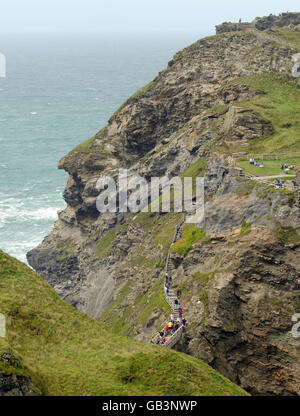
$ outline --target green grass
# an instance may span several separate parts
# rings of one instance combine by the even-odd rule
[[[113,117],[129,104],[132,101],[143,95],[145,93],[155,85],[155,81],[151,81],[145,85],[138,90],[127,99],[117,110],[112,117]]]
[[[292,44],[296,46],[294,47],[300,48],[300,34],[299,29],[300,31],[300,24],[298,27],[297,25],[298,31],[293,31],[288,28],[283,28],[275,30],[272,30],[272,36],[275,36],[282,40],[283,40]]]
[[[244,219],[242,223],[240,234],[242,236],[248,235],[251,231],[251,223],[249,223]]]
[[[297,80],[289,81],[283,77],[272,75],[257,75],[249,78],[241,78],[231,82],[233,84],[241,84],[250,86],[254,90],[263,92],[263,94],[256,95],[250,100],[238,103],[238,105],[255,111],[260,114],[263,119],[271,122],[275,133],[270,136],[254,139],[249,141],[250,146],[246,149],[248,154],[255,153],[255,154],[264,153],[280,153],[293,151],[300,152],[300,99],[299,88],[297,88]],[[234,151],[245,151],[245,149],[237,147]]]
[[[293,227],[289,226],[284,226],[278,225],[275,229],[274,231],[277,238],[280,242],[285,243],[298,243],[300,240],[300,236],[296,230]]]
[[[206,273],[196,272],[193,276],[192,282],[200,282],[204,287],[208,283],[209,279],[212,274],[213,273]]]
[[[183,213],[170,212],[165,214],[151,213],[145,213],[141,212],[136,216],[135,222],[142,228],[146,231],[151,232],[155,244],[160,246],[162,250],[162,255],[165,256],[168,251],[174,235],[176,225],[181,221],[183,217]]]
[[[98,258],[103,258],[107,257],[111,254],[113,242],[114,242],[116,235],[119,231],[125,228],[126,226],[127,225],[123,224],[118,226],[109,231],[98,241],[96,251],[95,253]]]
[[[61,255],[58,259],[59,261],[63,261],[69,257],[75,254],[76,250],[76,246],[75,242],[70,239],[66,240],[62,240],[57,244],[57,248]]]
[[[111,307],[104,312],[99,320],[109,326],[116,334],[127,335],[134,335],[134,326],[132,322],[139,325],[139,324],[144,326],[153,312],[160,311],[166,315],[170,314],[171,310],[163,295],[163,278],[154,285],[148,293],[143,294],[139,293],[136,298],[133,306],[122,307],[122,314],[120,314],[120,309],[117,307],[123,302],[125,298],[130,292],[131,287],[138,283],[132,281],[121,290],[116,300]]]
[[[239,161],[239,166],[245,171],[256,176],[265,176],[280,175],[282,174],[281,169],[281,165],[287,163],[290,165],[300,166],[300,157],[290,158],[284,158],[279,156],[278,160],[274,159],[271,160],[267,159],[263,160],[264,168],[255,167],[248,162],[250,161]],[[287,174],[294,174],[294,170],[290,170]],[[256,159],[259,164],[262,160]],[[285,174],[285,171],[282,173]]]
[[[112,247],[112,245],[114,241],[117,230],[115,227],[113,230],[111,230],[104,235],[99,241],[97,245],[96,254],[97,257],[102,258],[108,257],[111,253]]]
[[[92,319],[63,302],[58,296],[40,277],[24,264],[0,251],[0,310],[7,318],[7,339],[0,339],[0,356],[9,351],[15,359],[9,365],[0,357],[0,371],[9,374],[23,374],[31,379],[36,390],[45,395],[207,395],[246,395],[244,391],[200,361],[185,354],[115,335],[99,322]]]
[[[92,136],[92,137],[82,142],[73,149],[73,151],[84,152],[85,152],[89,151],[93,144],[94,144],[95,140],[95,136]]]
[[[182,238],[177,241],[173,246],[171,250],[171,252],[176,252],[180,255],[186,256],[195,242],[196,243],[202,241],[206,239],[206,235],[204,230],[200,229],[193,224],[185,224],[183,228],[182,237]]]
[[[178,290],[179,288],[182,292],[182,294],[190,294],[190,292],[189,288],[190,282],[188,281],[185,281],[181,282],[178,286]]]
[[[198,159],[185,170],[180,176],[181,178],[190,177],[194,178],[198,177],[202,177],[204,176],[207,169],[207,159],[202,157]]]

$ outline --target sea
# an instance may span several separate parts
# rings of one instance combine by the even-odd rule
[[[67,35],[17,36],[0,36],[0,52],[6,56],[6,78],[0,78],[0,249],[25,262],[27,252],[38,245],[51,230],[57,217],[57,211],[63,209],[65,205],[62,195],[67,179],[67,173],[57,169],[57,162],[75,146],[93,135],[105,125],[110,117],[126,99],[138,89],[153,79],[167,64],[174,53],[207,34],[200,33],[185,33],[151,34],[147,33]]]

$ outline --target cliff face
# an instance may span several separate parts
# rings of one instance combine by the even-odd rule
[[[299,386],[300,365],[299,356],[299,340],[291,336],[291,317],[299,308],[300,285],[298,281],[299,273],[300,243],[283,245],[268,231],[255,228],[247,236],[241,236],[239,230],[235,233],[215,236],[209,244],[196,244],[187,257],[174,259],[179,266],[174,271],[177,283],[185,288],[181,302],[188,308],[186,313],[189,327],[178,349],[206,361],[216,369],[242,386],[252,394],[272,394],[276,395],[300,393]],[[200,296],[202,303],[197,303]]]
[[[51,284],[63,299],[95,318],[99,318],[119,332],[147,341],[169,310],[161,295],[161,282],[165,256],[172,238],[174,227],[183,218],[181,214],[98,214],[95,202],[98,194],[95,185],[100,175],[105,174],[116,177],[119,167],[126,167],[131,175],[138,174],[148,179],[154,176],[204,176],[206,199],[205,224],[200,224],[206,234],[205,240],[196,242],[185,254],[173,251],[174,284],[183,289],[183,302],[187,309],[189,328],[179,348],[202,359],[252,392],[274,394],[299,394],[299,341],[290,335],[292,313],[297,312],[299,291],[299,203],[295,192],[286,192],[240,177],[233,154],[262,151],[268,149],[267,153],[299,151],[299,141],[290,138],[299,112],[297,81],[292,76],[292,56],[299,51],[298,40],[293,37],[286,41],[275,30],[272,35],[251,29],[245,32],[226,33],[203,39],[176,54],[165,70],[128,100],[110,119],[107,126],[92,138],[78,146],[58,163],[70,174],[64,197],[69,206],[61,212],[52,232],[37,248],[28,253],[29,264]],[[287,97],[294,106],[292,123],[287,123],[290,114],[285,101]],[[251,233],[244,233],[245,224],[250,224]]]

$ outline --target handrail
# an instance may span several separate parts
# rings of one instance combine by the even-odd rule
[[[242,177],[244,177],[251,180],[265,184],[269,186],[276,187],[274,188],[279,188],[277,184],[270,182],[264,179],[262,179],[258,176],[252,175],[246,172],[241,169],[240,172],[239,176]]]
[[[182,323],[179,328],[173,334],[166,338],[166,342],[160,345],[168,348],[172,348],[179,340],[183,331],[184,327]],[[177,236],[181,229],[183,224],[185,220],[185,215],[178,225],[177,224],[171,244],[166,257],[166,264],[165,269],[167,273],[169,264],[171,248],[176,241]],[[172,290],[167,291],[164,285],[164,296],[166,301],[170,306],[172,310],[174,315],[178,314],[177,307],[175,310],[174,296],[174,292]],[[150,342],[156,344],[160,339],[159,333],[157,333],[152,337]],[[164,322],[163,327],[168,324],[169,320]],[[170,292],[172,292],[173,296],[169,296]]]

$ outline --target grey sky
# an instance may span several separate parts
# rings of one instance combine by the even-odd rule
[[[110,31],[117,32],[184,32],[214,33],[214,25],[229,20],[236,20],[240,17],[244,20],[251,20],[257,16],[266,15],[271,13],[276,14],[285,11],[300,11],[299,0],[253,0],[249,2],[238,0],[209,0],[205,1],[197,0],[67,0],[0,0],[0,33],[43,33],[54,32],[65,33],[106,32]]]

